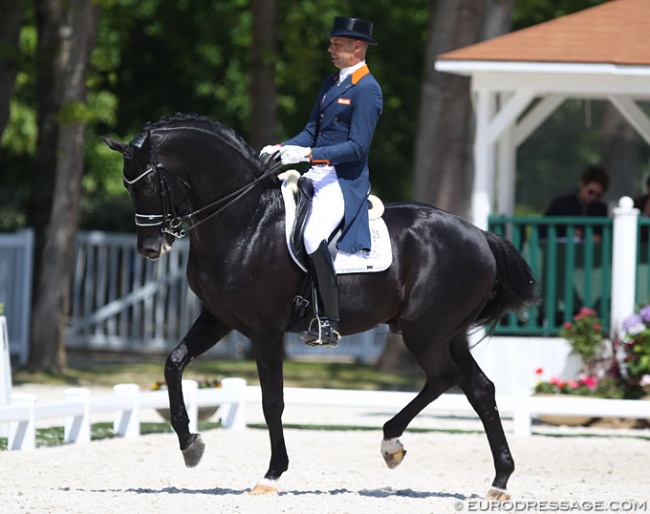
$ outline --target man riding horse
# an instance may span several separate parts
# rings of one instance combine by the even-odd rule
[[[302,336],[309,346],[336,347],[340,337],[337,280],[332,257],[327,241],[342,221],[342,230],[336,245],[338,250],[350,253],[370,250],[371,242],[368,218],[367,198],[369,193],[368,153],[383,104],[381,88],[369,71],[364,59],[368,46],[378,44],[372,37],[372,23],[361,19],[336,17],[331,30],[329,51],[334,65],[341,71],[325,79],[303,132],[279,145],[268,145],[262,149],[261,154],[279,154],[283,165],[310,162],[310,167],[304,175],[314,186],[312,209],[304,231],[304,245],[309,257],[313,277],[319,293],[318,310],[315,321]]]

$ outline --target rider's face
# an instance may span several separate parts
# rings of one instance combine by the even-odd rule
[[[359,58],[361,45],[361,42],[349,38],[339,37],[332,37],[330,40],[330,44],[328,51],[332,58],[333,64],[340,70],[358,63],[361,59]]]

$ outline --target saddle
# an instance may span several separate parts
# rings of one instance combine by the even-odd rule
[[[379,198],[373,195],[369,195],[369,217],[372,247],[370,252],[359,252],[355,254],[350,254],[336,249],[336,243],[340,235],[340,228],[331,235],[328,242],[337,274],[373,272],[383,271],[392,264],[392,252],[388,230],[382,217],[384,210],[383,204]],[[312,200],[314,193],[313,185],[308,179],[304,179],[296,170],[288,170],[277,176],[282,182],[281,188],[286,212],[285,226],[286,238],[289,252],[293,259],[303,271],[308,272],[307,255],[303,241],[304,232],[311,210]]]

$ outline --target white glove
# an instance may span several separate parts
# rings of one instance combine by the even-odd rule
[[[275,144],[277,145],[267,145],[261,149],[259,156],[262,157],[265,155],[273,155],[280,151],[281,147],[279,144]]]
[[[280,148],[281,161],[283,165],[294,164],[302,162],[309,162],[311,158],[311,148],[292,145],[287,145]]]

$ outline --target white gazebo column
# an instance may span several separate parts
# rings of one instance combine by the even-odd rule
[[[513,216],[515,208],[515,194],[516,178],[515,174],[516,164],[516,148],[514,142],[514,131],[512,127],[506,128],[497,143],[497,181],[498,185],[496,214],[500,215]]]
[[[614,218],[613,223],[613,247],[611,284],[612,294],[611,298],[610,331],[610,337],[614,339],[621,327],[622,321],[634,312],[636,280],[637,232],[639,210],[633,207],[633,200],[627,196],[620,198],[618,207],[613,209]]]
[[[475,170],[471,205],[472,211],[472,222],[480,228],[486,230],[494,196],[494,175],[495,161],[494,146],[489,137],[490,121],[495,108],[496,93],[480,89],[476,91],[476,129],[474,145],[474,166]]]

